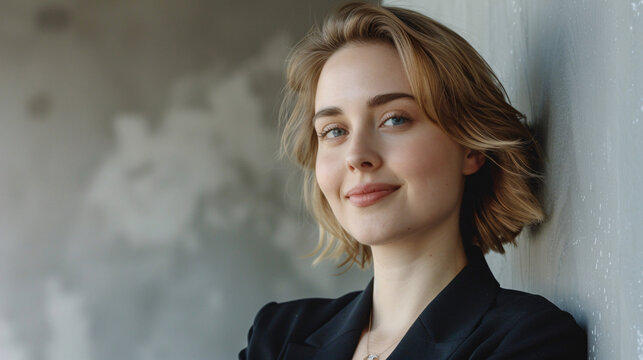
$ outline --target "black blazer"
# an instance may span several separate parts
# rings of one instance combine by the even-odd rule
[[[468,264],[439,294],[423,311],[388,358],[390,360],[432,359],[587,359],[586,336],[570,314],[561,310],[543,297],[513,290],[502,289],[492,274],[479,248],[473,247],[467,250]],[[304,299],[281,303],[269,303],[259,311],[248,334],[248,346],[239,353],[239,360],[323,360],[340,360],[351,359],[363,329],[368,325],[372,299],[373,279],[362,292],[353,292],[336,299]]]

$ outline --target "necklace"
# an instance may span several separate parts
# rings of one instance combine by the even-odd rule
[[[388,351],[394,345],[399,342],[404,334],[397,339],[385,349],[377,354],[373,353],[370,352],[369,347],[370,337],[372,322],[372,310],[370,315],[369,322],[369,330],[367,334],[366,350],[367,354],[364,358],[364,360],[380,360],[380,355]]]

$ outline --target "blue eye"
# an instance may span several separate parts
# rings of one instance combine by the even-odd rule
[[[327,130],[327,135],[330,135],[331,138],[337,137],[345,134],[345,130],[339,128],[335,128],[328,131]]]
[[[408,119],[400,116],[393,116],[389,118],[383,123],[383,125],[388,126],[398,126],[403,125],[408,122]]]
[[[346,134],[346,130],[342,129],[338,127],[334,127],[323,131],[319,136],[321,138],[335,138]]]

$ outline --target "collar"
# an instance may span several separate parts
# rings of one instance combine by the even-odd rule
[[[471,332],[492,304],[499,289],[499,285],[492,274],[480,249],[474,246],[466,248],[468,263],[423,311],[409,329],[388,359],[393,360],[416,358],[419,353],[442,358],[448,357]],[[284,359],[351,359],[363,329],[367,326],[372,302],[373,278],[365,289],[325,324],[306,338],[304,344],[289,343]]]

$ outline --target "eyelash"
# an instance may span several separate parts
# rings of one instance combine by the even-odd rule
[[[396,118],[403,119],[405,122],[402,124],[398,125],[394,125],[391,127],[397,127],[402,126],[410,122],[412,120],[407,116],[402,114],[396,113],[386,114],[385,119],[382,123],[383,124],[392,119]],[[333,131],[337,129],[339,129],[343,130],[342,128],[335,124],[334,124],[329,127],[323,129],[321,133],[317,135],[321,139],[325,139],[328,134]]]
[[[395,113],[390,113],[392,114],[388,114],[385,116],[385,120],[381,123],[383,124],[387,122],[392,119],[398,118],[399,119],[403,119],[405,122],[402,124],[395,126],[402,126],[405,124],[409,123],[411,120],[409,117],[403,114]]]
[[[327,128],[326,128],[317,136],[320,138],[326,138],[326,135],[330,133],[332,131],[337,129],[341,129],[340,127],[336,125],[332,125],[331,127]]]

